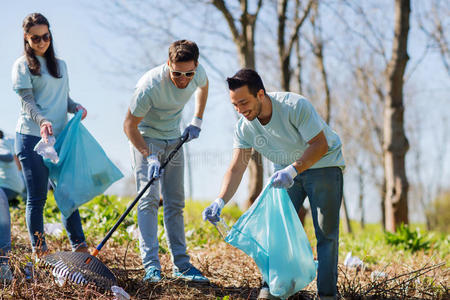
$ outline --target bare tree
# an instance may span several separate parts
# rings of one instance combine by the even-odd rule
[[[426,3],[432,6],[430,10],[422,9],[423,13],[418,15],[418,22],[421,29],[435,45],[439,52],[440,53],[442,62],[449,76],[450,74],[450,51],[448,37],[449,26],[448,21],[450,13],[450,3],[447,1],[437,0],[433,0]]]
[[[249,12],[249,4],[247,0],[240,0],[240,13],[238,17],[233,16],[232,12],[227,6],[224,0],[213,0],[212,3],[222,14],[226,21],[230,30],[234,42],[237,48],[241,67],[250,68],[255,69],[255,31],[257,18],[263,3],[263,0],[258,0],[255,11],[253,13]],[[255,201],[262,189],[263,185],[263,167],[261,155],[257,151],[252,150],[251,158],[248,165],[250,181],[249,182],[249,195],[246,204],[248,207]]]
[[[293,50],[296,45],[298,50],[299,31],[310,13],[313,3],[317,0],[309,0],[306,6],[302,11],[301,6],[301,0],[295,0],[295,5],[293,19],[293,26],[289,33],[287,33],[287,27],[288,15],[287,15],[289,0],[280,0],[278,3],[277,13],[278,17],[277,36],[277,42],[281,73],[281,86],[283,90],[290,91],[290,82],[292,75],[291,58]]]
[[[359,195],[359,201],[360,221],[361,227],[364,228],[365,226],[365,219],[364,200],[364,175],[363,166],[360,164],[357,165],[358,171],[358,175]]]
[[[303,93],[303,85],[302,72],[303,58],[301,50],[300,39],[297,40],[295,51],[296,49],[297,68],[297,72],[296,72],[298,88],[298,93],[301,94]]]
[[[408,215],[408,181],[406,176],[405,159],[409,144],[404,131],[403,78],[408,60],[407,47],[409,28],[410,10],[410,0],[395,0],[395,36],[393,42],[392,55],[387,67],[387,88],[388,92],[385,103],[384,110],[384,140],[383,147],[385,154],[385,164],[386,196],[385,204],[386,206],[386,229],[393,232],[395,231],[397,226],[403,223],[407,224],[409,220]]]
[[[324,41],[322,29],[320,22],[319,7],[318,1],[314,6],[314,12],[310,19],[313,30],[313,41],[309,43],[312,45],[313,52],[318,62],[318,66],[321,75],[323,84],[323,88],[325,92],[325,120],[327,124],[330,124],[331,110],[331,99],[330,86],[328,80],[328,74],[326,69],[324,51]]]

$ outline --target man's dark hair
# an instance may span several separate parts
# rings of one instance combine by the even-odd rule
[[[171,63],[193,61],[196,63],[198,62],[199,54],[199,49],[195,42],[187,40],[179,40],[172,43],[169,48],[169,59]]]
[[[233,77],[229,77],[225,80],[227,80],[229,89],[233,91],[241,87],[246,86],[248,87],[249,91],[252,95],[256,97],[258,91],[262,89],[266,94],[266,91],[261,78],[258,73],[254,70],[246,68],[239,70]]]
[[[3,139],[4,135],[3,131],[1,129],[0,131],[0,139]]]

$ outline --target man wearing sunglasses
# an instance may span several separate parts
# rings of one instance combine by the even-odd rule
[[[173,275],[185,280],[200,282],[209,282],[191,263],[186,251],[183,212],[185,203],[184,198],[184,158],[182,148],[172,159],[162,172],[160,172],[160,162],[166,159],[183,137],[189,141],[198,138],[208,94],[208,80],[204,68],[198,63],[199,51],[197,46],[193,41],[179,40],[171,44],[169,48],[169,59],[166,63],[148,71],[138,82],[128,110],[124,124],[124,130],[131,143],[132,164],[138,191],[142,189],[152,177],[161,179],[151,186],[141,199],[138,205],[138,223],[140,230],[140,249],[143,262],[146,273],[144,278],[144,282],[157,282],[161,280],[161,267],[158,255],[158,220],[157,216],[160,198],[160,184],[164,203],[164,222],[168,244],[171,251],[173,266]],[[195,92],[195,111],[192,122],[181,135],[180,126],[183,107]]]

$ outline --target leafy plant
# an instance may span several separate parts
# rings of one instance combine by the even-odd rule
[[[396,233],[385,232],[385,237],[388,244],[401,247],[401,248],[415,252],[421,250],[426,250],[430,249],[431,245],[431,241],[427,237],[423,235],[417,227],[415,231],[406,225],[402,224],[398,228]]]

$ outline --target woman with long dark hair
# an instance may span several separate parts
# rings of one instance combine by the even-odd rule
[[[57,136],[63,129],[67,122],[67,114],[83,110],[83,120],[87,113],[83,106],[73,101],[69,96],[69,86],[67,68],[64,61],[55,57],[53,45],[53,40],[48,20],[40,13],[32,13],[23,20],[24,40],[24,55],[17,59],[12,68],[13,89],[18,93],[21,103],[21,111],[16,130],[16,153],[21,163],[28,193],[26,204],[26,220],[33,251],[39,256],[47,252],[48,248],[44,238],[43,211],[47,196],[48,178],[49,172],[43,161],[42,157],[35,152],[34,148],[41,138],[47,143],[50,136]],[[77,209],[68,219],[62,216],[62,220],[68,234],[73,251],[87,252],[88,248],[82,228],[80,216]]]

